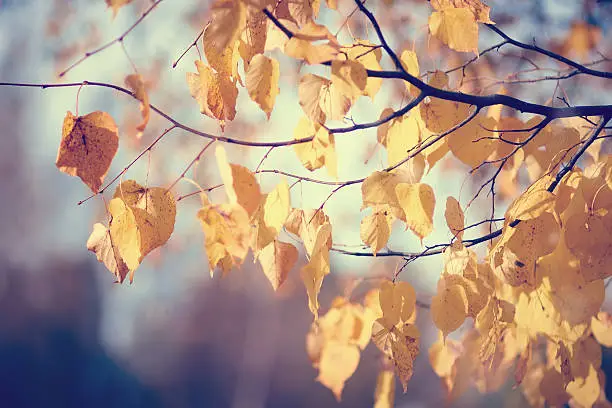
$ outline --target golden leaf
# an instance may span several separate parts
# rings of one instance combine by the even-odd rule
[[[324,127],[312,122],[307,117],[301,117],[294,131],[294,135],[295,139],[301,139],[314,136],[312,141],[304,143],[294,144],[294,150],[304,167],[309,170],[313,171],[325,165],[330,176],[337,178],[337,158],[335,148],[335,140],[334,135],[328,132]]]
[[[431,4],[433,8],[437,10],[441,10],[449,8],[466,8],[472,12],[476,20],[481,23],[494,24],[489,17],[490,7],[483,3],[479,0],[431,0],[430,4]]]
[[[382,57],[382,53],[381,49],[372,43],[366,40],[356,40],[356,42],[350,46],[343,47],[341,52],[345,53],[348,59],[361,63],[365,69],[376,71],[382,70],[380,63]],[[370,97],[372,101],[382,85],[382,78],[367,77],[365,89],[363,90],[363,94]]]
[[[446,202],[445,219],[448,227],[451,232],[458,240],[462,240],[464,230],[464,214],[458,201],[453,197],[448,197]]]
[[[377,212],[367,216],[361,221],[360,234],[362,241],[372,248],[374,255],[387,244],[390,233],[390,227],[386,215],[380,212]]]
[[[463,324],[468,312],[468,300],[464,287],[456,284],[447,285],[444,281],[445,277],[442,277],[438,285],[438,293],[432,297],[431,306],[431,312],[433,321],[437,328],[440,329],[445,338],[451,332],[457,329]]]
[[[278,61],[267,57],[262,54],[257,54],[252,59],[249,65],[246,75],[246,85],[249,95],[253,101],[257,103],[266,114],[269,120],[274,105],[276,97],[279,92],[278,84],[280,73]]]
[[[147,125],[150,117],[150,106],[148,94],[146,91],[143,79],[140,74],[130,74],[125,79],[126,86],[131,89],[137,99],[141,102],[140,107],[142,118],[142,123],[137,126],[137,130],[140,132],[143,132]]]
[[[421,183],[414,184],[400,183],[395,187],[398,201],[405,214],[406,226],[412,230],[421,240],[425,237],[430,234],[433,229],[433,214],[435,206],[435,198],[433,190],[429,185]]]
[[[318,365],[319,369],[319,375],[315,379],[331,390],[338,401],[340,401],[345,382],[351,377],[357,368],[360,357],[360,352],[356,346],[344,344],[332,340],[327,343],[322,350],[320,360]]]
[[[76,117],[69,111],[66,116],[63,123],[62,136],[56,161],[56,165],[59,170],[70,175],[79,177],[93,192],[97,193],[116,153],[118,148],[118,129],[113,119],[108,113],[97,111],[84,116]]]
[[[331,241],[331,226],[328,222],[317,228],[315,241],[310,252],[310,258],[308,263],[301,270],[301,276],[306,288],[309,301],[309,308],[317,320],[319,306],[318,297],[321,287],[323,279],[330,272],[329,251],[329,244]]]
[[[222,145],[218,145],[215,152],[219,169],[225,188],[228,197],[231,203],[236,203],[243,207],[250,217],[257,209],[261,199],[261,194],[259,185],[253,173],[245,167],[235,164],[228,163],[226,152]]]
[[[331,80],[333,86],[337,89],[339,93],[345,96],[352,101],[354,101],[364,93],[367,83],[368,76],[364,67],[360,62],[349,60],[342,61],[337,60],[332,61]]]
[[[107,6],[113,10],[113,19],[117,14],[120,8],[132,2],[134,0],[105,0]]]
[[[232,47],[246,26],[246,5],[243,1],[237,0],[215,0],[211,6],[212,20],[207,30],[210,38],[214,40],[214,45],[221,54],[226,47]]]
[[[282,227],[290,213],[290,197],[288,184],[284,178],[275,188],[272,192],[267,195],[264,204],[264,220],[266,225],[274,229],[278,232]]]
[[[238,91],[236,85],[230,78],[229,74],[223,72],[219,73],[213,72],[210,68],[197,59],[195,62],[198,73],[187,73],[186,78],[192,96],[199,104],[201,113],[205,114],[210,117],[218,119],[223,124],[225,120],[234,120],[236,112],[235,108]]]
[[[439,11],[433,12],[429,18],[429,29],[432,35],[440,40],[454,50],[462,52],[473,52],[478,55],[478,25],[473,13],[468,8],[444,8]]]
[[[383,369],[379,373],[377,379],[374,400],[375,398],[374,408],[394,408],[395,384],[395,376],[392,370]]]
[[[379,291],[379,301],[384,320],[387,327],[396,326],[400,323],[405,323],[409,321],[416,309],[416,293],[413,287],[408,282],[401,282],[393,283],[389,281],[383,281]]]
[[[98,261],[103,263],[107,268],[116,278],[117,282],[122,283],[130,270],[123,260],[116,245],[113,245],[110,232],[107,227],[100,223],[96,223],[90,236],[87,241],[87,249],[95,253]]]
[[[283,284],[298,258],[298,250],[291,244],[275,240],[260,251],[258,255],[258,259],[263,269],[264,273],[270,282],[275,292]]]
[[[209,204],[204,206],[198,212],[197,217],[201,222],[205,237],[204,245],[209,262],[211,277],[217,265],[221,265],[225,273],[234,265],[235,261],[242,262],[246,256],[249,248],[249,239],[251,231],[248,214],[243,207],[237,204],[229,204],[215,205]]]

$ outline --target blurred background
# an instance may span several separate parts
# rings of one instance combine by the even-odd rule
[[[134,284],[119,284],[84,246],[94,223],[106,220],[103,200],[97,197],[78,207],[76,203],[89,195],[85,184],[58,171],[54,165],[65,112],[77,110],[77,88],[49,89],[0,87],[0,407],[372,407],[379,364],[377,351],[371,343],[362,354],[358,370],[347,383],[341,402],[314,380],[317,374],[305,352],[305,336],[313,320],[298,272],[303,255],[280,292],[274,293],[259,267],[248,258],[241,269],[211,279],[203,246],[203,234],[195,215],[200,204],[196,196],[179,201],[176,231],[166,246],[150,254],[136,272]],[[171,63],[192,43],[207,20],[208,1],[165,0],[123,41],[84,61],[60,80],[58,74],[87,52],[122,34],[152,2],[135,0],[113,19],[103,0],[0,0],[0,81],[47,83],[93,81],[121,84],[134,65],[145,78],[152,103],[191,126],[214,134],[221,131],[214,121],[201,115],[185,84],[185,73],[193,71],[197,51],[192,48],[174,70]],[[489,1],[493,19],[510,34],[528,42],[534,35],[542,45],[562,47],[570,25],[583,20],[599,30],[598,41],[610,50],[611,4],[605,1],[515,1],[510,5],[503,1]],[[238,104],[238,119],[224,129],[227,135],[246,139],[285,140],[293,137],[293,129],[301,113],[292,84],[300,72],[324,72],[317,68],[301,68],[277,53],[282,65],[281,92],[269,122],[242,90]],[[140,120],[137,102],[104,88],[84,87],[79,93],[78,108],[81,115],[95,110],[109,111],[120,127],[120,148],[106,179],[115,175],[169,125],[154,115],[142,136],[134,129]],[[175,130],[132,167],[125,177],[166,186],[178,177],[206,140]],[[420,310],[417,322],[423,334],[421,349],[406,395],[397,387],[397,407],[427,407],[444,405],[444,394],[439,379],[428,365],[427,348],[437,337],[427,310]],[[384,164],[374,131],[338,137],[339,179],[364,176]],[[392,274],[398,262],[333,255],[332,274],[325,279],[320,299],[323,309],[357,277]],[[427,40],[422,27],[430,8],[425,1],[409,1],[394,14],[373,6],[382,23],[404,41],[392,40],[396,49]],[[359,247],[360,193],[358,188],[341,190],[325,207],[334,225],[334,242]],[[465,179],[465,169],[454,163],[438,167],[426,176],[441,198],[451,194],[468,200],[482,179]],[[425,303],[431,297],[442,266],[441,259],[429,259],[411,265],[404,273]],[[473,389],[453,405],[457,406],[524,406],[525,401],[510,379],[497,394],[482,396]],[[400,107],[396,90],[385,85],[374,104],[364,98],[351,110],[356,121],[373,120],[385,106]],[[610,92],[591,92],[602,84],[576,78],[565,90],[574,104],[611,103]],[[292,198],[294,206],[317,208],[330,190],[301,184]],[[305,175],[293,151],[278,149],[269,155],[262,168],[281,168]],[[210,151],[190,176],[205,188],[219,182],[214,159]],[[227,148],[231,159],[254,169],[267,151]],[[399,229],[392,234],[391,249],[419,250],[419,241]],[[544,103],[553,95],[554,83],[528,88],[528,100]],[[421,71],[441,67],[446,55],[432,52],[431,60],[421,60]],[[336,28],[343,23],[338,14],[323,14],[321,19]],[[482,218],[485,202],[475,204],[467,219]],[[269,191],[279,179],[262,175],[263,191]],[[498,40],[487,31],[480,36],[482,48]],[[194,185],[180,182],[176,195],[194,192]],[[611,356],[604,350],[604,371],[610,373]],[[445,232],[428,238],[428,244],[448,238]],[[500,67],[510,73],[519,68],[520,61]],[[352,2],[340,2],[340,10],[352,11]],[[365,31],[357,18],[351,29]],[[516,192],[506,192],[501,201],[511,199]],[[443,230],[443,218],[434,222]]]

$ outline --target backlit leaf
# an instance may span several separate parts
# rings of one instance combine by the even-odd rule
[[[118,129],[113,119],[108,113],[97,111],[84,116],[76,117],[69,111],[64,120],[62,131],[62,136],[56,161],[56,165],[59,170],[73,176],[78,176],[95,194],[100,188],[103,180],[118,149]]]

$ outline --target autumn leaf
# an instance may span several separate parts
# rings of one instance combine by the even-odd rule
[[[283,284],[298,258],[298,250],[291,244],[275,240],[260,251],[258,255],[258,259],[263,269],[264,273],[270,282],[275,292]]]
[[[434,9],[439,10],[450,8],[465,8],[471,11],[476,19],[479,23],[494,24],[489,17],[490,7],[479,0],[431,0],[430,4]]]
[[[112,9],[113,13],[113,19],[117,14],[119,10],[120,9],[124,6],[132,2],[134,0],[105,0],[106,3],[108,7]]]
[[[430,234],[433,229],[433,215],[435,204],[435,198],[433,190],[429,185],[420,183],[413,184],[401,183],[395,187],[398,201],[405,214],[407,228],[410,228],[421,240],[425,237]]]
[[[394,408],[395,384],[395,376],[393,371],[384,369],[379,372],[377,379],[375,392],[374,397],[375,401],[374,404],[374,408]]]
[[[118,129],[113,119],[108,113],[97,111],[84,116],[76,117],[69,111],[65,117],[62,130],[62,136],[56,161],[56,165],[59,170],[70,175],[79,177],[94,193],[98,192],[118,148]]]
[[[214,45],[220,53],[227,47],[231,47],[241,34],[246,24],[246,4],[239,0],[215,0],[211,7],[212,17],[210,25],[208,29],[209,38],[214,39]]]
[[[431,306],[432,317],[435,325],[442,332],[445,338],[451,332],[459,328],[463,323],[468,313],[468,300],[465,290],[462,285],[454,284],[446,284],[443,276],[438,284],[438,293],[432,297]]]
[[[147,125],[150,117],[150,106],[148,94],[146,91],[144,81],[140,74],[130,74],[125,79],[126,86],[131,89],[134,94],[135,98],[141,102],[140,107],[142,118],[142,123],[137,126],[137,130],[140,132],[143,132]]]
[[[217,37],[214,37],[214,25],[211,24],[206,27],[202,39],[204,54],[209,65],[219,74],[226,74],[233,78],[238,78],[238,61],[240,57],[239,50],[239,42],[236,40],[230,42],[224,47],[220,47],[217,43]]]
[[[298,90],[299,98],[299,102],[305,114],[316,124],[324,124],[327,119],[336,120],[342,119],[351,107],[351,101],[349,97],[343,94],[333,85],[332,81],[314,74],[306,74],[300,80]]]
[[[464,229],[464,214],[458,201],[453,197],[448,197],[446,203],[445,217],[447,225],[453,236],[457,237],[458,240],[462,240]]]
[[[96,223],[90,236],[87,241],[87,249],[90,251],[95,253],[98,261],[103,263],[107,268],[116,278],[117,282],[122,283],[130,270],[122,258],[116,245],[113,245],[110,232],[107,227],[100,223]]]
[[[400,56],[400,60],[404,69],[406,70],[406,72],[414,77],[419,77],[420,71],[418,59],[417,55],[414,51],[408,50],[403,50]],[[407,88],[409,92],[412,96],[417,96],[420,90],[408,82],[405,82]]]
[[[360,62],[348,60],[342,61],[337,60],[332,61],[331,80],[332,84],[340,94],[345,95],[349,100],[353,101],[363,94],[367,85],[367,80],[368,76],[364,67]]]
[[[249,248],[249,239],[251,231],[248,215],[244,208],[237,204],[228,204],[214,205],[209,203],[204,205],[198,212],[197,216],[201,223],[204,233],[205,239],[204,244],[209,263],[211,278],[217,266],[221,266],[225,274],[236,264],[240,264],[245,258]]]
[[[402,328],[386,326],[384,319],[379,319],[374,322],[372,330],[372,341],[379,349],[385,355],[393,362],[395,368],[395,372],[403,387],[405,393],[407,390],[407,385],[413,374],[414,366],[414,361],[419,352],[420,333],[416,326],[409,324],[403,325]]]
[[[334,135],[328,132],[326,128],[312,122],[307,117],[301,117],[294,131],[294,136],[296,140],[313,137],[313,140],[309,142],[294,144],[294,150],[304,167],[310,171],[312,171],[325,166],[329,175],[337,179],[337,157],[335,149],[335,140]]]
[[[374,255],[384,247],[389,239],[390,229],[386,214],[379,212],[367,216],[361,221],[360,234],[362,241],[372,248]]]
[[[338,342],[330,341],[323,349],[319,364],[319,374],[316,380],[320,382],[332,391],[337,400],[341,401],[341,396],[346,380],[351,377],[357,368],[360,358],[360,354],[357,347],[350,345],[343,344]]]
[[[216,155],[218,167],[223,181],[228,198],[232,204],[236,203],[242,206],[247,212],[250,217],[257,209],[261,196],[260,188],[254,175],[250,170],[243,166],[229,163],[227,157],[225,150],[222,145],[218,145],[216,149]]]
[[[269,120],[279,90],[278,85],[279,77],[280,73],[278,61],[267,57],[262,54],[257,54],[252,59],[248,67],[246,78],[246,85],[249,95],[253,101],[257,103],[266,114]]]
[[[303,60],[312,65],[334,60],[340,48],[335,38],[327,28],[317,24],[312,21],[308,21],[299,31],[295,32],[291,38],[285,43],[284,50],[285,54],[296,59]],[[326,39],[325,43],[312,44],[314,42],[319,42]]]
[[[413,315],[416,309],[416,293],[413,287],[408,282],[400,282],[394,283],[387,281],[382,281],[379,293],[379,302],[385,324],[390,327],[396,326],[400,323],[407,323]]]
[[[218,119],[222,125],[227,120],[234,120],[236,113],[235,105],[238,94],[237,87],[228,74],[223,72],[219,73],[213,72],[210,68],[200,61],[196,59],[195,63],[198,73],[187,73],[187,81],[191,95],[199,104],[201,113],[205,114],[210,117]]]
[[[478,55],[478,25],[473,13],[468,8],[456,8],[444,8],[439,11],[433,12],[429,18],[429,29],[431,34],[455,51],[466,52],[473,52]]]
[[[301,269],[301,276],[306,288],[309,301],[309,308],[317,320],[318,316],[318,312],[319,306],[318,297],[324,277],[330,273],[329,250],[328,244],[331,239],[331,226],[328,222],[318,227],[316,231],[316,236],[312,248],[309,252],[310,256],[309,262]]]
[[[382,52],[380,47],[366,40],[356,40],[354,44],[342,48],[342,52],[345,53],[348,59],[362,64],[365,69],[376,71],[382,70],[380,63],[382,56]],[[363,94],[370,97],[372,101],[382,85],[382,79],[368,76],[366,80],[366,85]]]
[[[248,7],[247,12],[246,27],[239,39],[238,51],[245,64],[245,69],[246,71],[253,57],[258,54],[263,54],[266,50],[266,44],[268,37],[268,17],[259,9],[252,8]],[[272,23],[270,25],[275,27]]]
[[[176,214],[176,203],[173,196],[167,189],[161,187],[145,188],[132,180],[123,181],[116,189],[113,198],[109,203],[109,209],[112,219],[109,227],[113,244],[119,249],[119,253],[130,270],[130,280],[133,280],[133,273],[145,256],[153,250],[165,244],[173,232]]]

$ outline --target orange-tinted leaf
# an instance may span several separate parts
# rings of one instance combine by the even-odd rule
[[[96,111],[84,116],[76,117],[69,111],[65,117],[62,130],[62,136],[56,161],[56,165],[59,170],[73,176],[78,176],[94,193],[98,192],[103,180],[118,149],[118,128],[110,115],[104,112]]]

